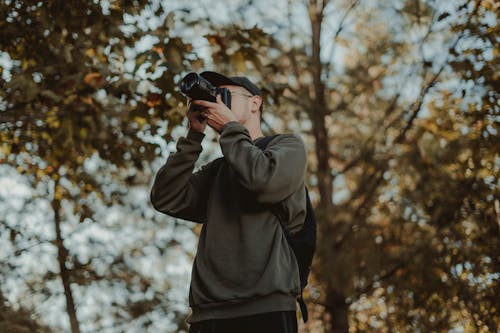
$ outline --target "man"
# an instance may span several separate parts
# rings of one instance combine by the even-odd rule
[[[188,109],[189,129],[187,135],[178,139],[176,152],[169,157],[165,165],[157,173],[151,192],[151,201],[155,209],[168,215],[203,224],[192,270],[189,302],[192,312],[186,320],[190,325],[190,333],[223,332],[297,333],[296,298],[300,291],[300,282],[298,266],[293,251],[288,244],[275,210],[279,206],[284,215],[281,220],[291,233],[301,228],[306,214],[306,200],[304,186],[306,167],[306,156],[305,145],[299,136],[292,134],[281,134],[270,141],[264,151],[255,145],[264,138],[261,128],[262,99],[260,90],[246,77],[227,77],[211,71],[199,74],[215,86],[229,89],[231,93],[231,110],[218,97],[215,103],[202,100],[192,100]],[[220,141],[223,157],[210,162],[193,174],[193,168],[202,149],[201,144],[207,124],[220,134]],[[195,111],[193,104],[201,107],[202,111]]]

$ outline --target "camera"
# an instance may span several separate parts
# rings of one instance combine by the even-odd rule
[[[220,93],[222,102],[230,109],[231,107],[231,94],[228,88],[220,88],[213,85],[207,80],[195,72],[191,72],[185,76],[182,80],[180,85],[181,91],[185,95],[189,97],[194,100],[204,100],[212,102],[216,102],[216,96]],[[203,108],[194,105],[194,110],[199,111]]]

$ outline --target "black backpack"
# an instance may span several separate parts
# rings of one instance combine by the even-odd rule
[[[283,224],[283,220],[280,216],[280,211],[281,205],[277,205],[273,211],[273,212],[279,219],[287,240],[294,253],[298,263],[300,276],[301,292],[296,301],[299,303],[304,323],[307,322],[308,318],[307,307],[303,299],[303,290],[308,282],[308,277],[310,273],[312,261],[316,246],[316,220],[307,188],[305,186],[306,196],[306,215],[304,223],[300,230],[293,234],[289,233]],[[274,135],[270,136],[266,136],[255,145],[264,151],[268,144],[268,143],[278,135]]]

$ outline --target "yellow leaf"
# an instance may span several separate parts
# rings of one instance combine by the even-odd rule
[[[93,57],[95,57],[96,53],[94,49],[90,48],[89,48],[85,51],[85,55],[92,58]]]
[[[241,51],[239,51],[232,55],[231,60],[232,65],[234,66],[237,72],[245,73],[243,72],[245,72],[247,68],[246,64],[246,60]]]
[[[51,144],[53,140],[52,139],[51,135],[47,132],[42,132],[41,136],[42,138],[42,139],[46,140],[48,144]]]
[[[71,104],[78,96],[76,94],[73,94],[69,95],[66,99],[65,97],[64,104],[68,105],[66,104]]]
[[[46,121],[47,121],[48,126],[55,129],[60,127],[60,122],[58,118],[54,116],[49,116]]]
[[[59,201],[63,199],[64,195],[63,191],[61,186],[58,186],[56,189],[54,196],[54,199]]]
[[[141,127],[147,123],[147,120],[146,119],[142,117],[137,116],[133,118],[135,119],[134,120],[139,126],[140,127]]]
[[[88,134],[88,132],[87,128],[81,128],[79,132],[80,139],[81,138],[83,139],[87,138]]]
[[[28,68],[36,65],[36,62],[32,59],[23,59],[21,65],[23,70],[26,70]]]
[[[460,138],[460,133],[455,131],[450,131],[442,130],[440,133],[442,137],[446,139],[447,141],[451,141],[456,140],[459,136]]]
[[[11,146],[9,145],[2,145],[2,152],[3,156],[9,156],[11,152]]]
[[[492,1],[485,0],[481,2],[481,6],[487,9],[488,10],[494,10],[494,5]]]

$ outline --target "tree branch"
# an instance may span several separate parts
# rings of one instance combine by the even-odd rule
[[[430,90],[436,83],[439,77],[443,71],[450,61],[449,56],[455,48],[460,40],[465,36],[465,33],[461,33],[455,40],[449,48],[448,55],[447,59],[441,66],[436,74],[432,78],[423,88],[418,98],[412,105],[410,109],[412,113],[406,125],[403,129],[394,140],[395,143],[401,143],[405,140],[407,131],[412,127],[414,121],[418,115],[421,110],[424,100],[426,96]],[[466,24],[467,27],[475,15],[476,15],[479,8],[480,1],[476,0],[475,6],[473,10],[468,17]]]
[[[341,32],[344,28],[344,25],[347,18],[351,11],[358,5],[360,1],[358,0],[353,0],[351,4],[349,6],[340,20],[337,29],[334,34],[332,45],[328,58],[329,59],[325,65],[329,68],[330,68],[332,61],[333,63],[333,58],[336,47],[336,41]],[[330,70],[328,70],[326,74],[326,79],[327,81],[330,77]]]
[[[398,270],[406,266],[410,261],[411,260],[406,260],[398,263],[390,269],[388,270],[378,277],[372,280],[371,283],[367,284],[367,286],[359,291],[355,294],[350,297],[353,299],[359,299],[359,298],[362,294],[366,294],[370,292],[374,289],[374,284],[382,281],[389,278],[395,274]]]

